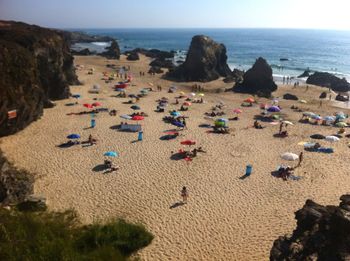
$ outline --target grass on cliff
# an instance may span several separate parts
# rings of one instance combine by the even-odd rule
[[[39,212],[27,212],[11,211],[0,209],[0,260],[48,260],[52,261],[71,260],[125,260],[138,250],[150,244],[154,236],[141,225],[132,224],[120,219],[104,224],[96,224],[85,226],[81,226],[75,212],[69,211],[61,213]]]

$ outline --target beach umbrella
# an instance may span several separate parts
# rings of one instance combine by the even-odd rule
[[[308,102],[305,100],[299,100],[299,103],[306,104]]]
[[[144,117],[142,116],[136,115],[132,117],[131,120],[138,121],[144,120]]]
[[[343,120],[347,118],[346,115],[342,114],[337,114],[336,117],[336,119],[341,120]]]
[[[170,111],[170,115],[176,117],[177,117],[181,116],[181,113],[176,111],[172,111],[171,113]]]
[[[193,104],[189,102],[184,102],[183,105],[186,106],[191,106]]]
[[[313,134],[315,135],[311,135],[310,138],[315,139],[325,139],[325,136],[320,134]]]
[[[88,108],[92,108],[94,107],[90,104],[86,103],[82,105],[85,107]]]
[[[91,105],[95,107],[101,106],[103,105],[99,102],[95,102]]]
[[[284,124],[289,125],[294,125],[292,122],[288,121],[282,121]]]
[[[185,92],[181,91],[180,94],[181,95],[185,95]]]
[[[190,97],[191,96],[193,97],[197,95],[194,93],[190,93]]]
[[[185,127],[183,123],[177,121],[173,121],[171,124],[178,127],[183,128]]]
[[[77,99],[82,97],[81,96],[80,94],[79,94],[73,94],[72,97]]]
[[[249,103],[253,103],[256,101],[254,99],[250,97],[251,98],[247,98],[247,99],[243,101]]]
[[[311,118],[318,121],[323,119],[322,118],[320,115],[319,115],[312,115]]]
[[[325,140],[331,142],[336,142],[340,140],[338,137],[334,136],[327,136],[326,135]]]
[[[131,116],[127,115],[121,115],[120,117],[127,120],[131,120],[133,118]]]
[[[343,122],[340,122],[336,123],[336,126],[339,127],[347,127],[348,126],[347,123]]]
[[[279,112],[282,110],[278,107],[276,106],[272,106],[268,108],[267,111],[270,112]]]
[[[224,118],[220,118],[215,121],[219,122],[223,122],[227,123],[229,120]]]
[[[328,116],[324,117],[324,120],[328,122],[332,122],[336,120],[336,117],[334,116]]]
[[[69,139],[80,139],[80,135],[76,134],[71,134],[66,137]]]
[[[191,146],[196,144],[196,142],[191,140],[187,140],[180,142],[183,146],[184,145]]]
[[[109,157],[118,157],[118,153],[114,151],[109,151],[107,152],[106,152],[102,155]]]
[[[205,96],[204,93],[199,93],[198,96],[203,97]]]
[[[311,112],[303,112],[303,116],[310,117],[312,117],[316,115],[315,113]]]
[[[299,159],[299,156],[293,153],[288,152],[281,155],[282,160],[283,159],[289,161],[294,161]]]
[[[154,86],[154,84],[150,82],[147,84],[152,87]]]
[[[235,109],[232,111],[236,114],[241,114],[243,111],[240,109]]]
[[[138,107],[140,106],[134,105],[130,107],[131,109],[135,110],[139,110],[142,108]]]
[[[339,112],[338,112],[335,114],[336,116],[341,115],[345,115],[345,113],[341,111]]]

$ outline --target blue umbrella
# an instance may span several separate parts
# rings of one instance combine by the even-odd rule
[[[76,134],[71,134],[66,137],[69,139],[79,139],[80,137],[80,135]]]
[[[134,105],[130,107],[131,109],[135,110],[139,110],[142,108],[138,107],[140,106]]]
[[[72,96],[72,97],[77,99],[82,97],[81,96],[80,94],[75,94],[73,95]]]
[[[272,106],[268,108],[267,111],[270,112],[279,112],[282,110],[278,107],[276,106]]]
[[[346,115],[342,114],[338,114],[337,116],[336,114],[336,118],[339,120],[343,120],[347,118]]]
[[[102,155],[109,157],[117,157],[118,155],[118,153],[113,151],[109,151],[105,153]]]
[[[181,116],[181,114],[180,113],[176,111],[172,111],[171,113],[170,111],[170,115],[176,117]]]
[[[220,122],[226,122],[224,123],[228,122],[228,119],[222,118],[220,118],[215,121]]]
[[[183,128],[185,127],[183,123],[182,125],[182,123],[177,121],[173,121],[171,124],[178,127]]]

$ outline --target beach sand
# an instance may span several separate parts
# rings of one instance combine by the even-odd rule
[[[280,236],[291,232],[295,226],[294,212],[303,206],[307,198],[322,204],[338,204],[339,196],[350,191],[349,163],[350,158],[349,139],[344,138],[336,144],[321,143],[335,148],[335,154],[326,154],[305,152],[303,165],[294,172],[302,178],[298,181],[284,181],[271,175],[280,163],[297,164],[283,161],[279,156],[285,152],[300,153],[304,147],[297,145],[301,141],[309,141],[309,135],[317,133],[328,135],[336,133],[337,128],[297,123],[302,115],[289,109],[292,104],[323,115],[329,115],[339,110],[325,101],[322,108],[318,108],[319,102],[317,98],[324,89],[311,87],[306,92],[303,86],[295,89],[283,85],[274,95],[280,96],[287,92],[295,94],[309,102],[305,104],[282,100],[280,104],[287,119],[297,124],[288,127],[289,137],[285,139],[274,138],[273,134],[278,133],[278,126],[262,123],[266,128],[262,130],[252,129],[253,117],[261,112],[258,107],[244,108],[239,121],[233,121],[228,125],[235,130],[226,135],[208,133],[208,129],[198,126],[210,122],[204,119],[203,114],[220,101],[225,101],[227,117],[233,117],[232,109],[238,108],[247,95],[229,92],[216,94],[207,90],[232,87],[220,80],[204,84],[206,104],[195,104],[186,112],[188,129],[183,131],[183,136],[171,141],[159,140],[164,131],[174,127],[161,121],[164,114],[155,112],[156,100],[164,96],[169,97],[172,104],[178,94],[168,94],[167,90],[172,83],[161,79],[159,75],[139,77],[139,71],[148,71],[149,59],[141,55],[141,61],[127,62],[124,56],[117,62],[94,56],[75,58],[75,63],[86,66],[77,72],[84,85],[71,87],[71,93],[80,93],[83,97],[78,103],[93,102],[92,98],[97,96],[104,107],[119,110],[115,118],[103,112],[96,116],[97,128],[89,129],[90,115],[66,116],[67,113],[87,110],[82,106],[64,106],[75,99],[59,100],[55,108],[45,110],[43,117],[15,135],[2,138],[0,146],[9,160],[17,166],[36,174],[35,193],[47,197],[49,208],[55,210],[75,209],[85,223],[120,217],[143,223],[155,236],[153,243],[138,253],[143,260],[268,260],[273,241]],[[163,92],[150,92],[148,96],[140,100],[139,105],[149,116],[141,123],[144,131],[144,141],[135,142],[138,133],[123,133],[112,128],[123,120],[118,115],[133,113],[128,104],[122,104],[129,99],[110,97],[116,94],[111,88],[112,84],[105,84],[101,79],[102,71],[112,71],[104,66],[108,63],[130,66],[134,76],[133,87],[129,87],[128,93],[136,93],[150,82],[163,87]],[[183,147],[179,142],[186,139],[193,139],[207,151],[190,162],[171,160],[171,153]],[[98,145],[89,147],[75,146],[64,149],[55,146],[66,141],[66,136],[71,133],[79,133],[86,140],[90,133],[98,139]],[[103,153],[111,150],[117,151],[120,155],[113,161],[121,167],[117,173],[105,174],[97,171],[104,160]],[[173,208],[169,208],[181,200],[180,191],[183,186],[187,186],[189,193],[188,204]],[[103,93],[98,95],[88,94],[88,90],[96,83],[102,86]],[[241,179],[247,164],[253,164],[253,173],[249,178]],[[180,90],[191,92],[190,87],[193,83],[176,83]],[[92,67],[96,69],[94,75],[88,75],[86,70]],[[174,104],[166,109],[177,108]]]

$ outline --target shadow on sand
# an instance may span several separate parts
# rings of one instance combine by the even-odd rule
[[[170,206],[170,209],[172,209],[185,205],[185,203],[183,202],[178,202],[174,203],[174,204]]]
[[[106,165],[104,164],[100,164],[98,165],[97,165],[91,170],[95,172],[99,172],[106,171],[108,169]]]

